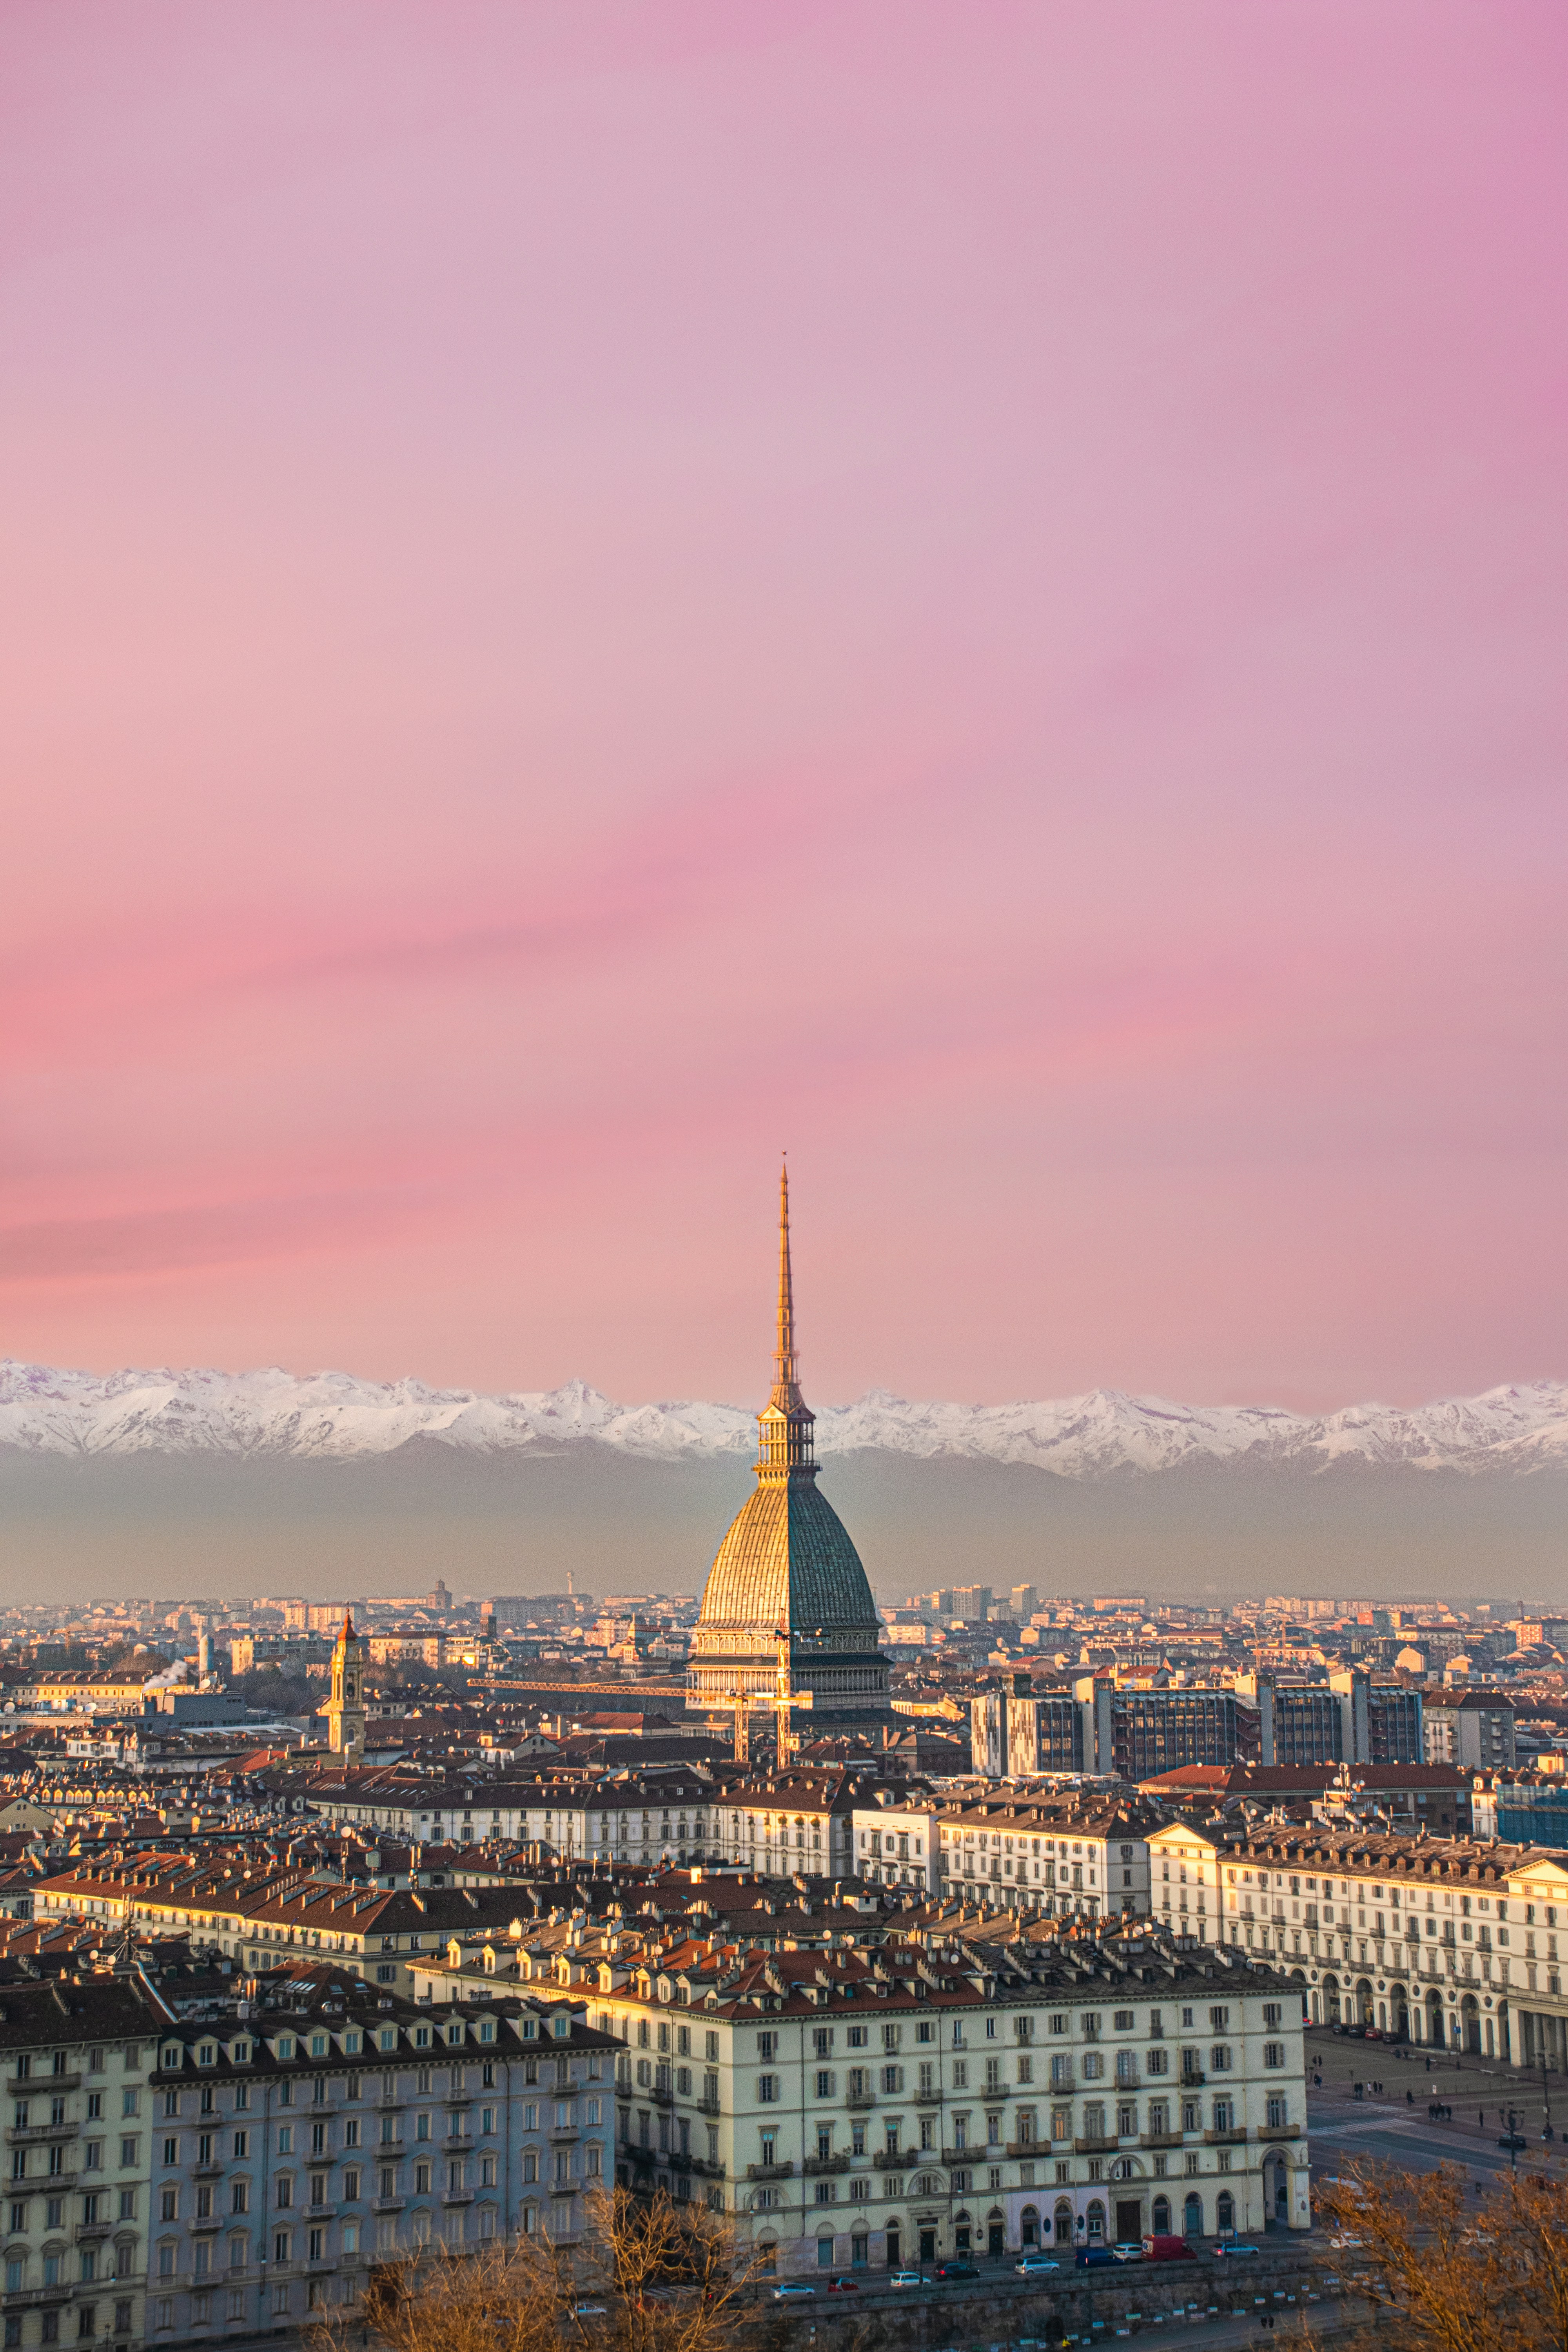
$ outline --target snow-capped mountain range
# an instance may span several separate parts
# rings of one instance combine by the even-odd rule
[[[344,1462],[388,1454],[418,1439],[474,1454],[598,1445],[657,1462],[746,1455],[756,1435],[751,1410],[701,1402],[618,1405],[581,1381],[547,1391],[495,1396],[427,1387],[411,1379],[384,1385],[331,1371],[301,1378],[275,1368],[237,1374],[203,1370],[128,1370],[102,1376],[0,1360],[0,1447],[33,1456],[98,1457],[147,1453]],[[819,1456],[868,1452],[1026,1465],[1079,1481],[1205,1465],[1324,1471],[1337,1465],[1521,1474],[1568,1466],[1568,1383],[1543,1381],[1406,1410],[1367,1403],[1313,1419],[1270,1406],[1193,1406],[1101,1389],[1069,1400],[992,1405],[912,1402],[881,1390],[816,1412]]]

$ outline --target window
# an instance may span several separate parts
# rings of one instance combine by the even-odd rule
[[[764,2074],[758,2077],[758,2098],[760,2104],[774,2104],[777,2098],[778,2078],[771,2074]]]
[[[1285,2063],[1285,2046],[1278,2042],[1268,2042],[1264,2045],[1263,2053],[1265,2068],[1275,2069],[1282,2068]]]
[[[1225,2044],[1216,2044],[1212,2046],[1210,2053],[1212,2072],[1222,2073],[1231,2070],[1231,2046]]]

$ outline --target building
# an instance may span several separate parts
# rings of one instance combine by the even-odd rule
[[[1078,1797],[1033,1796],[1020,1793],[943,1803],[936,1811],[937,1895],[943,1900],[983,1901],[1003,1909],[1035,1909],[1048,1916],[1076,1916],[1092,1920],[1150,1911],[1150,1839],[1164,1818],[1154,1807],[1121,1796],[1097,1803]]]
[[[688,1707],[734,1716],[738,1756],[745,1749],[748,1717],[755,1709],[774,1710],[782,1739],[803,1728],[818,1737],[846,1730],[881,1733],[891,1721],[888,1666],[880,1649],[880,1621],[861,1561],[842,1523],[817,1487],[812,1416],[800,1391],[795,1334],[786,1174],[781,1181],[779,1287],[774,1379],[768,1403],[760,1414],[756,1488],[725,1535],[707,1580],[689,1669]]]
[[[1323,1831],[1316,1825],[1298,1831],[1270,1829],[1237,1840],[1191,1827],[1151,1839],[1151,1847],[1186,1862],[1194,1917],[1201,1898],[1208,1932],[1289,1973],[1315,2022],[1372,2025],[1399,2040],[1529,2065],[1568,2060],[1568,1999],[1562,1989],[1568,1955],[1568,1856],[1497,1843]]]
[[[9,2347],[100,2344],[125,2352],[143,2340],[149,2211],[150,2137],[155,2127],[152,2074],[160,2037],[173,2021],[168,2011],[141,1978],[127,1974],[7,1985],[0,2010],[0,2041],[7,2074],[8,2228],[5,2243],[5,2333]]]
[[[1475,1834],[1479,1838],[1496,1837],[1505,1842],[1568,1851],[1568,1787],[1560,1772],[1548,1775],[1523,1770],[1485,1770],[1475,1773],[1471,1801]]]
[[[616,2178],[626,2187],[663,2187],[726,2214],[763,2270],[803,2273],[1121,2240],[1167,2229],[1196,2237],[1279,2220],[1298,2230],[1310,2225],[1300,2004],[1271,1972],[1223,1948],[1180,1947],[1147,1932],[1071,1936],[1046,1945],[967,1945],[956,1929],[877,1946],[753,1951],[678,1937],[657,1955],[583,1961],[594,2024],[618,2042]],[[422,1972],[435,2018],[472,1982],[468,1964]]]
[[[589,2026],[583,2004],[510,1999],[446,2006],[438,2018],[405,2000],[377,1996],[334,1967],[310,1967],[261,1979],[248,2013],[167,2021],[156,2046],[150,2084],[151,2225],[147,2339],[180,2343],[193,2334],[278,2332],[359,2305],[372,2268],[432,2250],[456,2252],[542,2231],[567,2246],[583,2233],[585,2194],[608,2175],[613,2051]]]
[[[1417,1763],[1424,1759],[1422,1694],[1403,1685],[1373,1683],[1363,1668],[1331,1673],[1326,1684],[1285,1682],[1269,1673],[1238,1675],[1236,1692],[1257,1715],[1257,1759],[1264,1765],[1301,1766],[1340,1762]]]
[[[1195,1686],[1119,1686],[1086,1676],[1076,1687],[1080,1701],[1093,1711],[1094,1754],[1090,1764],[1087,1726],[1085,1739],[1085,1769],[1113,1772],[1133,1784],[1184,1764],[1228,1764],[1237,1755],[1237,1700],[1233,1690]]]
[[[329,1746],[334,1754],[352,1763],[363,1759],[366,1724],[364,1696],[365,1643],[355,1635],[351,1613],[346,1611],[331,1656],[330,1698],[322,1710],[328,1717]]]
[[[1493,1691],[1483,1690],[1429,1696],[1426,1703],[1424,1726],[1426,1760],[1446,1762],[1467,1769],[1505,1769],[1516,1765],[1515,1712],[1511,1703]]]

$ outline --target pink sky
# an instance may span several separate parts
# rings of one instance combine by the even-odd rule
[[[754,1395],[764,1380],[776,1151],[791,1149],[805,1391],[994,1398],[1112,1386],[1317,1405],[1563,1373],[1564,650],[1568,18],[1543,4],[762,5],[76,5],[23,0],[0,23],[5,976],[4,1353],[79,1364],[269,1361],[500,1388],[584,1376],[620,1396]]]

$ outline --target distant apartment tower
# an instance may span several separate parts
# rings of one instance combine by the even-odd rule
[[[1261,1765],[1311,1765],[1333,1763],[1415,1763],[1424,1761],[1422,1698],[1420,1693],[1397,1685],[1373,1685],[1363,1668],[1333,1673],[1327,1685],[1281,1683],[1267,1673],[1237,1677],[1237,1696],[1258,1716],[1257,1757]]]
[[[1516,1765],[1515,1711],[1510,1702],[1487,1691],[1429,1698],[1424,1711],[1425,1760],[1449,1763],[1464,1769],[1509,1769]]]
[[[987,1622],[993,1601],[993,1589],[981,1585],[955,1589],[951,1595],[953,1604],[952,1614],[963,1622],[983,1624]]]
[[[1037,1590],[1032,1583],[1023,1583],[1011,1588],[1009,1598],[1010,1612],[1015,1619],[1026,1623],[1033,1617],[1038,1606]]]

